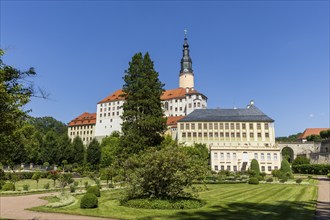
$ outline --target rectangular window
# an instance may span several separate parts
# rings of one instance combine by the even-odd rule
[[[250,134],[251,139],[252,138],[254,137],[254,133],[252,131]]]
[[[245,132],[242,134],[243,138],[246,138],[246,133]]]
[[[202,124],[200,123],[198,123],[198,129],[201,130],[202,128]]]
[[[268,166],[268,171],[271,171],[271,166]]]
[[[104,113],[104,118],[106,115],[106,113]]]
[[[261,138],[261,133],[259,131],[257,134],[258,138]]]
[[[184,124],[182,123],[180,123],[180,129],[183,130],[184,130]]]
[[[274,160],[277,160],[277,153],[274,153]]]
[[[207,123],[204,123],[203,126],[204,129],[207,129]]]
[[[207,132],[204,132],[204,137],[207,137]]]
[[[183,139],[184,138],[186,137],[186,133],[184,131],[182,134]]]
[[[217,133],[219,132],[215,132],[214,135],[214,137],[218,137],[219,134]]]
[[[209,132],[209,137],[213,137],[213,133],[211,132]]]
[[[238,131],[236,134],[236,137],[240,138],[240,133]]]
[[[215,123],[214,125],[214,129],[217,130],[218,130],[218,123]]]
[[[177,111],[177,107],[175,107],[175,111]]]
[[[253,129],[253,124],[251,122],[249,125],[249,129]]]
[[[104,109],[100,108],[100,112],[102,112],[102,110]]]
[[[230,160],[230,153],[227,153],[227,160]]]
[[[229,129],[229,124],[227,123],[225,123],[225,129]]]
[[[216,152],[214,152],[214,159],[218,159],[218,153]]]
[[[261,171],[265,172],[263,171],[265,171],[265,166],[261,166]]]
[[[224,137],[224,133],[222,132],[220,132],[220,137]]]
[[[277,170],[278,170],[278,166],[274,166],[274,169]]]
[[[220,129],[223,129],[223,125],[224,124],[220,123]]]
[[[189,139],[191,136],[191,132],[188,132],[187,135]]]
[[[198,135],[198,137],[202,137],[202,132],[199,132]]]
[[[180,107],[180,111],[182,111],[182,107]]]
[[[234,123],[231,123],[230,126],[230,127],[233,131],[234,127]]]
[[[237,158],[236,153],[233,153],[233,159],[236,160]]]
[[[108,116],[111,116],[110,112],[109,111]]]
[[[268,138],[269,138],[269,133],[265,133],[265,137]]]
[[[265,130],[268,130],[269,128],[269,124],[267,123],[264,124]]]
[[[236,123],[236,129],[239,130],[240,128],[240,124],[238,123]]]
[[[196,132],[193,132],[193,136],[195,139],[197,135]]]
[[[214,168],[214,170],[218,171],[218,165],[215,165]]]
[[[236,173],[237,169],[237,166],[234,165],[233,167],[233,171],[235,171]]]
[[[230,166],[227,166],[227,171],[230,171]]]
[[[254,153],[254,159],[258,160],[258,153]]]
[[[190,124],[188,123],[186,123],[186,130],[189,130],[190,128]]]
[[[119,115],[119,112],[117,112],[117,115]]]
[[[221,165],[221,170],[224,171],[224,165]]]
[[[100,117],[102,117],[102,113],[101,112]]]
[[[225,135],[227,137],[229,137],[229,132],[226,132]]]
[[[261,124],[259,123],[257,123],[257,129],[260,130],[261,128]]]
[[[189,106],[190,109],[192,106],[192,104],[190,102],[188,106]]]
[[[209,129],[213,129],[213,124],[211,123],[209,123]]]
[[[224,153],[220,153],[220,159],[223,160],[224,160]]]
[[[235,137],[235,133],[231,133],[231,137],[234,138]]]
[[[195,128],[195,123],[192,123],[191,125],[191,129],[194,130]]]
[[[244,122],[242,125],[242,129],[246,129],[246,124]]]
[[[269,153],[267,153],[267,160],[269,160],[270,162],[271,158],[271,154]]]
[[[261,153],[261,160],[265,160],[264,153]]]

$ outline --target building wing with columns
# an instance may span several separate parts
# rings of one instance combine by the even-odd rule
[[[211,162],[212,170],[217,171],[221,170],[238,171],[243,171],[248,169],[252,159],[258,159],[261,171],[268,173],[280,167],[280,149],[275,143],[274,120],[266,115],[256,107],[252,101],[246,108],[238,109],[210,109],[196,110],[182,119],[178,121],[178,142],[188,145],[196,143],[202,143],[208,146],[211,156]]]

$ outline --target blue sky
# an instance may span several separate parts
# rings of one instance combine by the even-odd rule
[[[96,103],[114,91],[122,87],[123,82],[122,78],[132,56],[137,52],[149,52],[166,90],[178,87],[178,79],[184,34],[183,29],[188,28],[188,38],[195,76],[195,88],[208,97],[208,108],[222,108],[245,107],[252,98],[258,108],[275,120],[276,136],[284,136],[303,131],[306,127],[329,127],[329,1],[143,1],[2,1],[0,12],[0,46],[6,50],[3,62],[23,70],[33,66],[39,75],[34,78],[35,83],[49,93],[51,100],[33,99],[27,108],[32,108],[32,116],[51,116],[66,123],[82,113],[96,111]]]

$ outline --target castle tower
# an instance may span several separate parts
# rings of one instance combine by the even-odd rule
[[[179,76],[179,87],[184,88],[194,88],[194,74],[192,68],[192,61],[189,54],[189,46],[187,42],[187,30],[185,30],[185,35],[183,47],[183,56],[181,60],[181,68]]]

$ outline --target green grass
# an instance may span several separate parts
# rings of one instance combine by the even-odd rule
[[[207,185],[208,189],[201,192],[199,198],[206,202],[206,205],[201,208],[186,210],[169,210],[139,209],[120,206],[118,199],[120,196],[121,190],[104,191],[99,199],[99,208],[84,210],[79,208],[79,203],[81,196],[77,196],[78,201],[71,205],[64,207],[54,209],[43,207],[32,208],[34,210],[52,212],[58,212],[82,215],[88,215],[124,219],[219,219],[310,219],[314,219],[315,206],[317,195],[317,186],[313,185],[295,185],[273,184],[261,184],[257,185],[241,184],[214,184]]]

